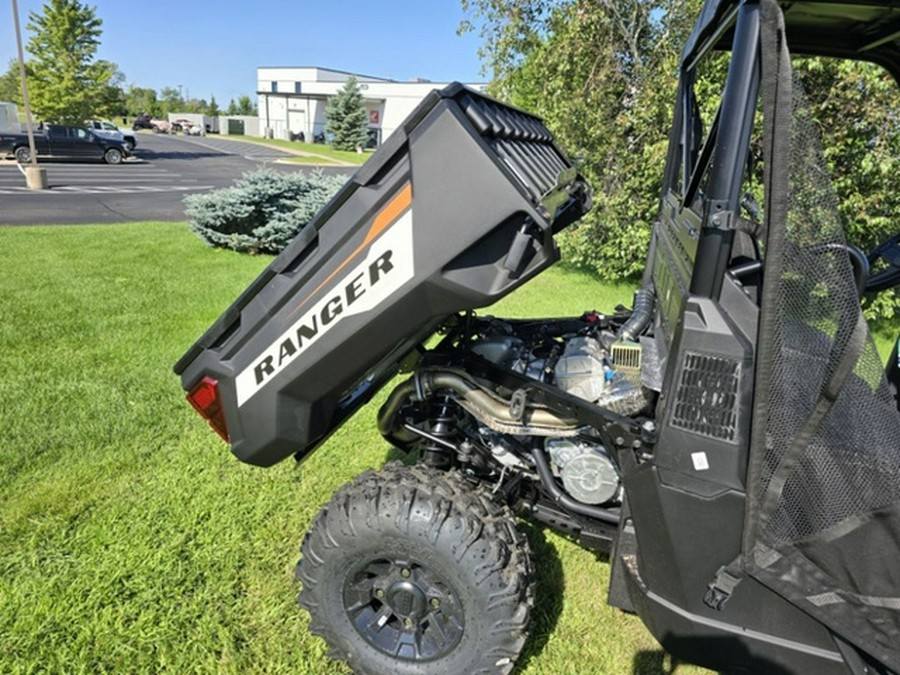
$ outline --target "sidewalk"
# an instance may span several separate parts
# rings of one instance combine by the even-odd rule
[[[351,162],[305,149],[295,148],[277,143],[270,143],[265,139],[261,138],[257,140],[244,137],[238,138],[226,135],[219,137],[223,140],[231,140],[281,150],[287,153],[300,157],[306,157],[317,158],[323,161],[325,166],[360,166],[365,160],[359,163]],[[372,153],[363,153],[363,157],[368,158]]]

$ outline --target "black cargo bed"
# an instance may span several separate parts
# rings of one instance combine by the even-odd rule
[[[581,216],[589,207],[589,190],[538,118],[495,101],[458,83],[428,95],[403,124],[291,243],[236,300],[174,366],[186,391],[205,378],[216,383],[233,452],[243,461],[268,466],[291,454],[306,455],[391,377],[401,359],[453,313],[493,303],[559,258],[552,234]]]

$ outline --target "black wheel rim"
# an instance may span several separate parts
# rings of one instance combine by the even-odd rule
[[[389,558],[377,558],[358,566],[347,575],[344,585],[343,596],[344,607],[350,621],[361,636],[376,649],[393,657],[413,661],[433,660],[449,654],[459,642],[464,632],[464,612],[458,595],[448,583],[427,566],[412,561]]]

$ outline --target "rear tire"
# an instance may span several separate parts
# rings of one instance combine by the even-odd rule
[[[20,147],[15,149],[14,154],[16,161],[21,164],[27,164],[31,162],[31,155],[29,147]]]
[[[414,675],[429,673],[509,673],[524,644],[533,597],[531,565],[527,541],[517,529],[512,511],[493,502],[481,486],[470,484],[456,472],[445,473],[419,466],[409,468],[393,462],[379,472],[367,471],[336,492],[314,521],[303,542],[296,576],[304,583],[298,601],[311,615],[310,631],[324,638],[333,657],[346,661],[356,673]]]
[[[120,164],[123,159],[123,153],[116,148],[109,148],[104,154],[104,161],[108,164],[113,165]]]

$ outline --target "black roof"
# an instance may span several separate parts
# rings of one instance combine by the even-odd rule
[[[792,53],[867,60],[881,64],[900,82],[900,0],[800,0],[794,1],[778,0],[784,12],[789,46]],[[684,51],[685,60],[689,60],[697,47],[714,34],[724,19],[741,4],[752,0],[707,0]],[[727,32],[722,39],[729,39]]]

